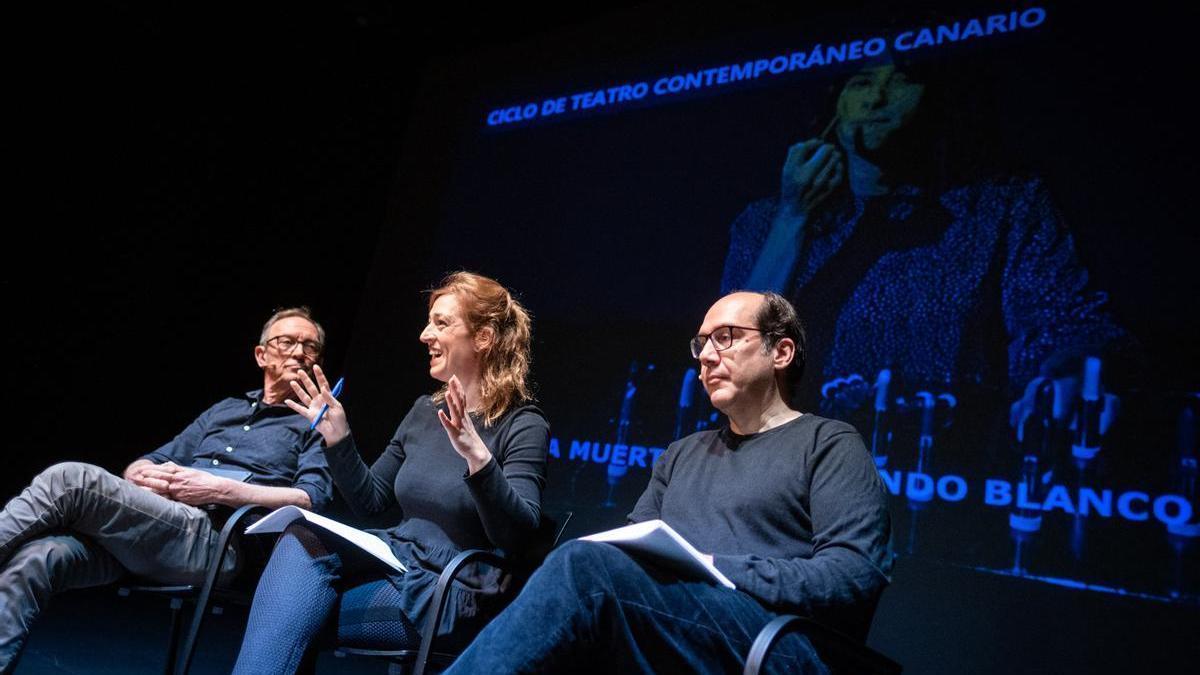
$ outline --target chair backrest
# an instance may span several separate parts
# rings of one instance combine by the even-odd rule
[[[559,544],[566,529],[573,516],[573,511],[557,511],[543,512],[543,522],[546,522],[553,526],[553,536],[551,539],[551,550]]]
[[[850,673],[858,675],[900,675],[902,668],[898,663],[868,647],[865,643],[809,618],[792,615],[780,615],[768,623],[758,634],[752,645],[742,675],[757,675],[765,665],[772,649],[782,636],[791,632],[798,632],[805,635],[831,672],[835,674]]]
[[[554,511],[542,510],[540,518],[539,526],[534,538],[534,544],[524,553],[520,556],[523,563],[527,565],[539,566],[546,556],[559,544],[568,524],[573,516],[573,511]]]
[[[432,648],[443,613],[446,609],[447,589],[460,570],[471,561],[477,561],[507,569],[510,574],[514,572],[523,581],[559,543],[573,515],[573,511],[542,511],[533,546],[516,558],[507,559],[507,564],[517,565],[517,570],[505,566],[506,560],[488,551],[480,550],[464,551],[454,558],[443,570],[431,603],[431,611],[422,632],[421,644],[415,655],[412,649],[382,651],[339,647],[339,652],[385,658],[400,663],[413,662],[412,675],[423,675],[429,664],[448,665],[458,654],[432,652]]]

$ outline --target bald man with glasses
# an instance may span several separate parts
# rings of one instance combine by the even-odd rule
[[[864,640],[879,597],[890,579],[889,521],[883,484],[858,433],[849,425],[791,409],[788,395],[804,371],[804,333],[794,308],[778,294],[736,292],[722,298],[710,308],[689,347],[700,363],[700,377],[713,405],[729,418],[726,427],[697,433],[672,443],[654,465],[650,483],[627,519],[632,523],[662,519],[700,551],[737,589],[690,578],[604,543],[572,540],[551,554],[512,604],[486,627],[450,669],[449,673],[620,672],[740,672],[756,633],[779,614],[807,615]],[[827,668],[806,637],[789,634],[772,652],[771,668],[786,672],[825,673]]]
[[[170,442],[128,465],[121,478],[93,465],[74,462],[55,464],[41,473],[0,511],[0,674],[12,671],[36,617],[55,593],[110,583],[130,572],[161,583],[199,584],[215,554],[221,519],[238,506],[255,503],[271,508],[293,505],[312,510],[324,509],[332,497],[332,486],[319,434],[310,430],[308,421],[284,405],[294,395],[292,383],[321,359],[325,333],[306,307],[277,310],[265,324],[253,356],[263,375],[263,388],[221,401],[206,411]],[[236,550],[224,560],[223,573],[231,575],[238,565]]]

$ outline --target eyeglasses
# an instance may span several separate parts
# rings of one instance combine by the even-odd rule
[[[264,344],[271,345],[282,354],[291,354],[297,345],[301,345],[302,352],[306,357],[313,358],[317,358],[322,352],[323,346],[320,342],[314,341],[302,341],[290,336],[285,335],[281,335],[268,339]]]
[[[711,341],[716,351],[723,351],[729,349],[733,343],[733,329],[737,329],[762,332],[760,329],[750,327],[726,325],[717,328],[707,335],[697,335],[690,340],[691,355],[695,358],[699,358],[707,342]]]

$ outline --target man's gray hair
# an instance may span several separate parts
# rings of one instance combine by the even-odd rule
[[[314,319],[311,310],[306,306],[297,306],[299,307],[284,308],[276,310],[266,322],[263,327],[260,337],[260,344],[265,346],[268,338],[271,326],[278,321],[286,318],[297,317],[303,318],[313,324],[317,330],[319,342],[324,346],[326,336],[325,331],[321,324]]]

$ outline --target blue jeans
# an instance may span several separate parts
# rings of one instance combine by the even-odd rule
[[[671,573],[642,565],[612,545],[572,540],[552,553],[515,601],[485,628],[447,673],[621,672],[698,673],[740,672],[755,636],[775,615],[744,593],[697,581],[681,581]],[[778,642],[769,662],[771,672],[824,673],[828,672],[805,637],[793,634]]]
[[[48,467],[0,511],[0,674],[9,669],[22,649],[33,622],[53,594],[70,589],[100,585],[117,580],[126,570],[165,583],[199,583],[215,550],[218,536],[204,510],[166,499],[91,464],[68,462]],[[232,555],[226,559],[225,573],[232,572],[237,562]]]
[[[334,540],[324,540],[303,524],[292,524],[279,538],[256,591],[244,639],[234,673],[295,673],[304,661],[314,655],[309,650],[314,643],[335,640],[339,644],[378,649],[418,648],[420,640],[419,631],[402,609],[402,597],[393,584],[379,569],[380,564],[361,557],[358,551],[347,545],[343,548]]]

